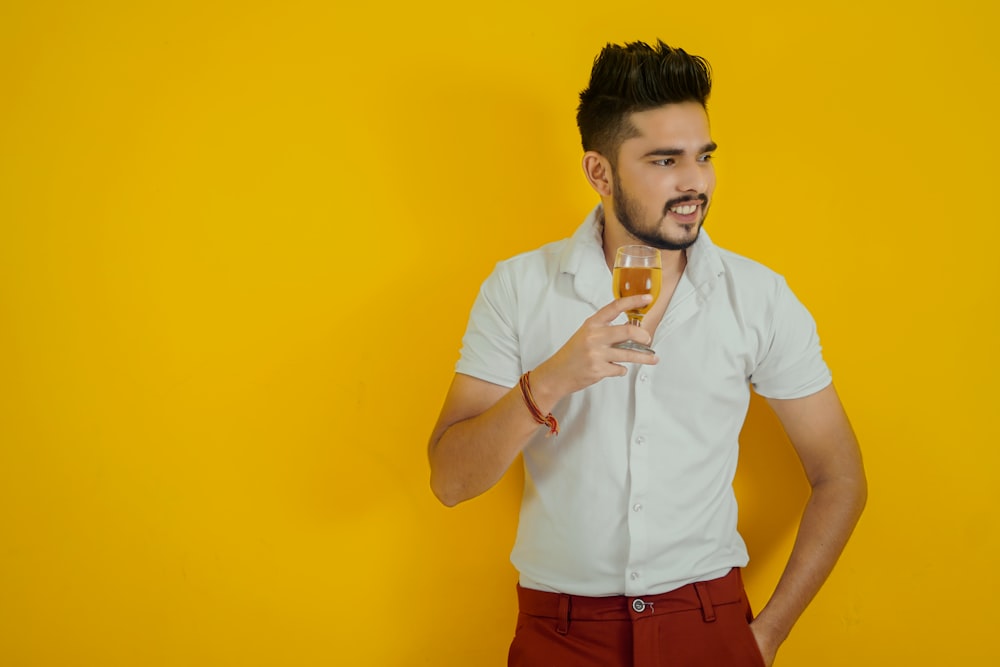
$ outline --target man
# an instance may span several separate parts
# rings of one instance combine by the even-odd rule
[[[713,143],[706,110],[711,84],[708,62],[662,43],[608,45],[594,62],[589,88],[581,93],[577,119],[582,136],[584,173],[602,201],[572,237],[500,263],[484,285],[473,308],[456,374],[429,443],[432,490],[449,507],[492,488],[520,453],[527,473],[513,560],[520,574],[518,625],[509,655],[509,665],[668,666],[771,665],[780,644],[829,574],[862,512],[867,490],[859,448],[823,360],[813,320],[780,277],[759,264],[716,247],[702,228],[714,192]],[[749,557],[736,528],[736,504],[731,486],[751,387],[770,402],[799,455],[812,489],[789,561],[771,599],[753,620],[739,574]],[[611,299],[611,269],[618,246],[640,243],[662,249],[662,290],[639,327],[625,323],[623,312],[649,303],[645,296]],[[629,339],[654,347],[655,354],[614,347]]]

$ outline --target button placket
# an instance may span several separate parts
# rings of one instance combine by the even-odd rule
[[[648,562],[649,527],[644,504],[645,498],[648,494],[649,440],[646,430],[646,416],[656,407],[652,405],[652,371],[641,366],[632,377],[635,405],[634,423],[629,451],[629,471],[631,483],[629,493],[629,502],[626,507],[628,528],[630,538],[625,583],[626,594],[633,595],[643,592],[642,570]]]

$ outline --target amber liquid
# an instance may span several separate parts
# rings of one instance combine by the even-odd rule
[[[658,267],[615,267],[613,271],[613,290],[617,298],[643,294],[652,294],[654,300],[649,304],[637,310],[628,311],[629,320],[640,320],[657,299],[661,288],[661,280],[662,270]]]

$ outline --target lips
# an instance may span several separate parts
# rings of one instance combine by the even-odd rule
[[[699,220],[701,207],[701,203],[688,201],[681,204],[674,205],[667,210],[668,215],[680,224],[694,224]]]
[[[667,202],[664,207],[664,214],[672,212],[682,214],[688,214],[694,212],[699,205],[705,205],[708,201],[708,197],[703,194],[673,199]]]
[[[668,201],[664,209],[664,215],[669,215],[681,224],[693,224],[698,222],[702,210],[708,200],[707,196],[703,194],[694,197],[689,197]]]

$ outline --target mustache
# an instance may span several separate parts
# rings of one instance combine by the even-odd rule
[[[673,199],[668,201],[663,208],[663,215],[666,216],[670,209],[686,203],[699,203],[705,206],[708,202],[708,197],[704,194],[700,194],[696,196],[686,196]]]

